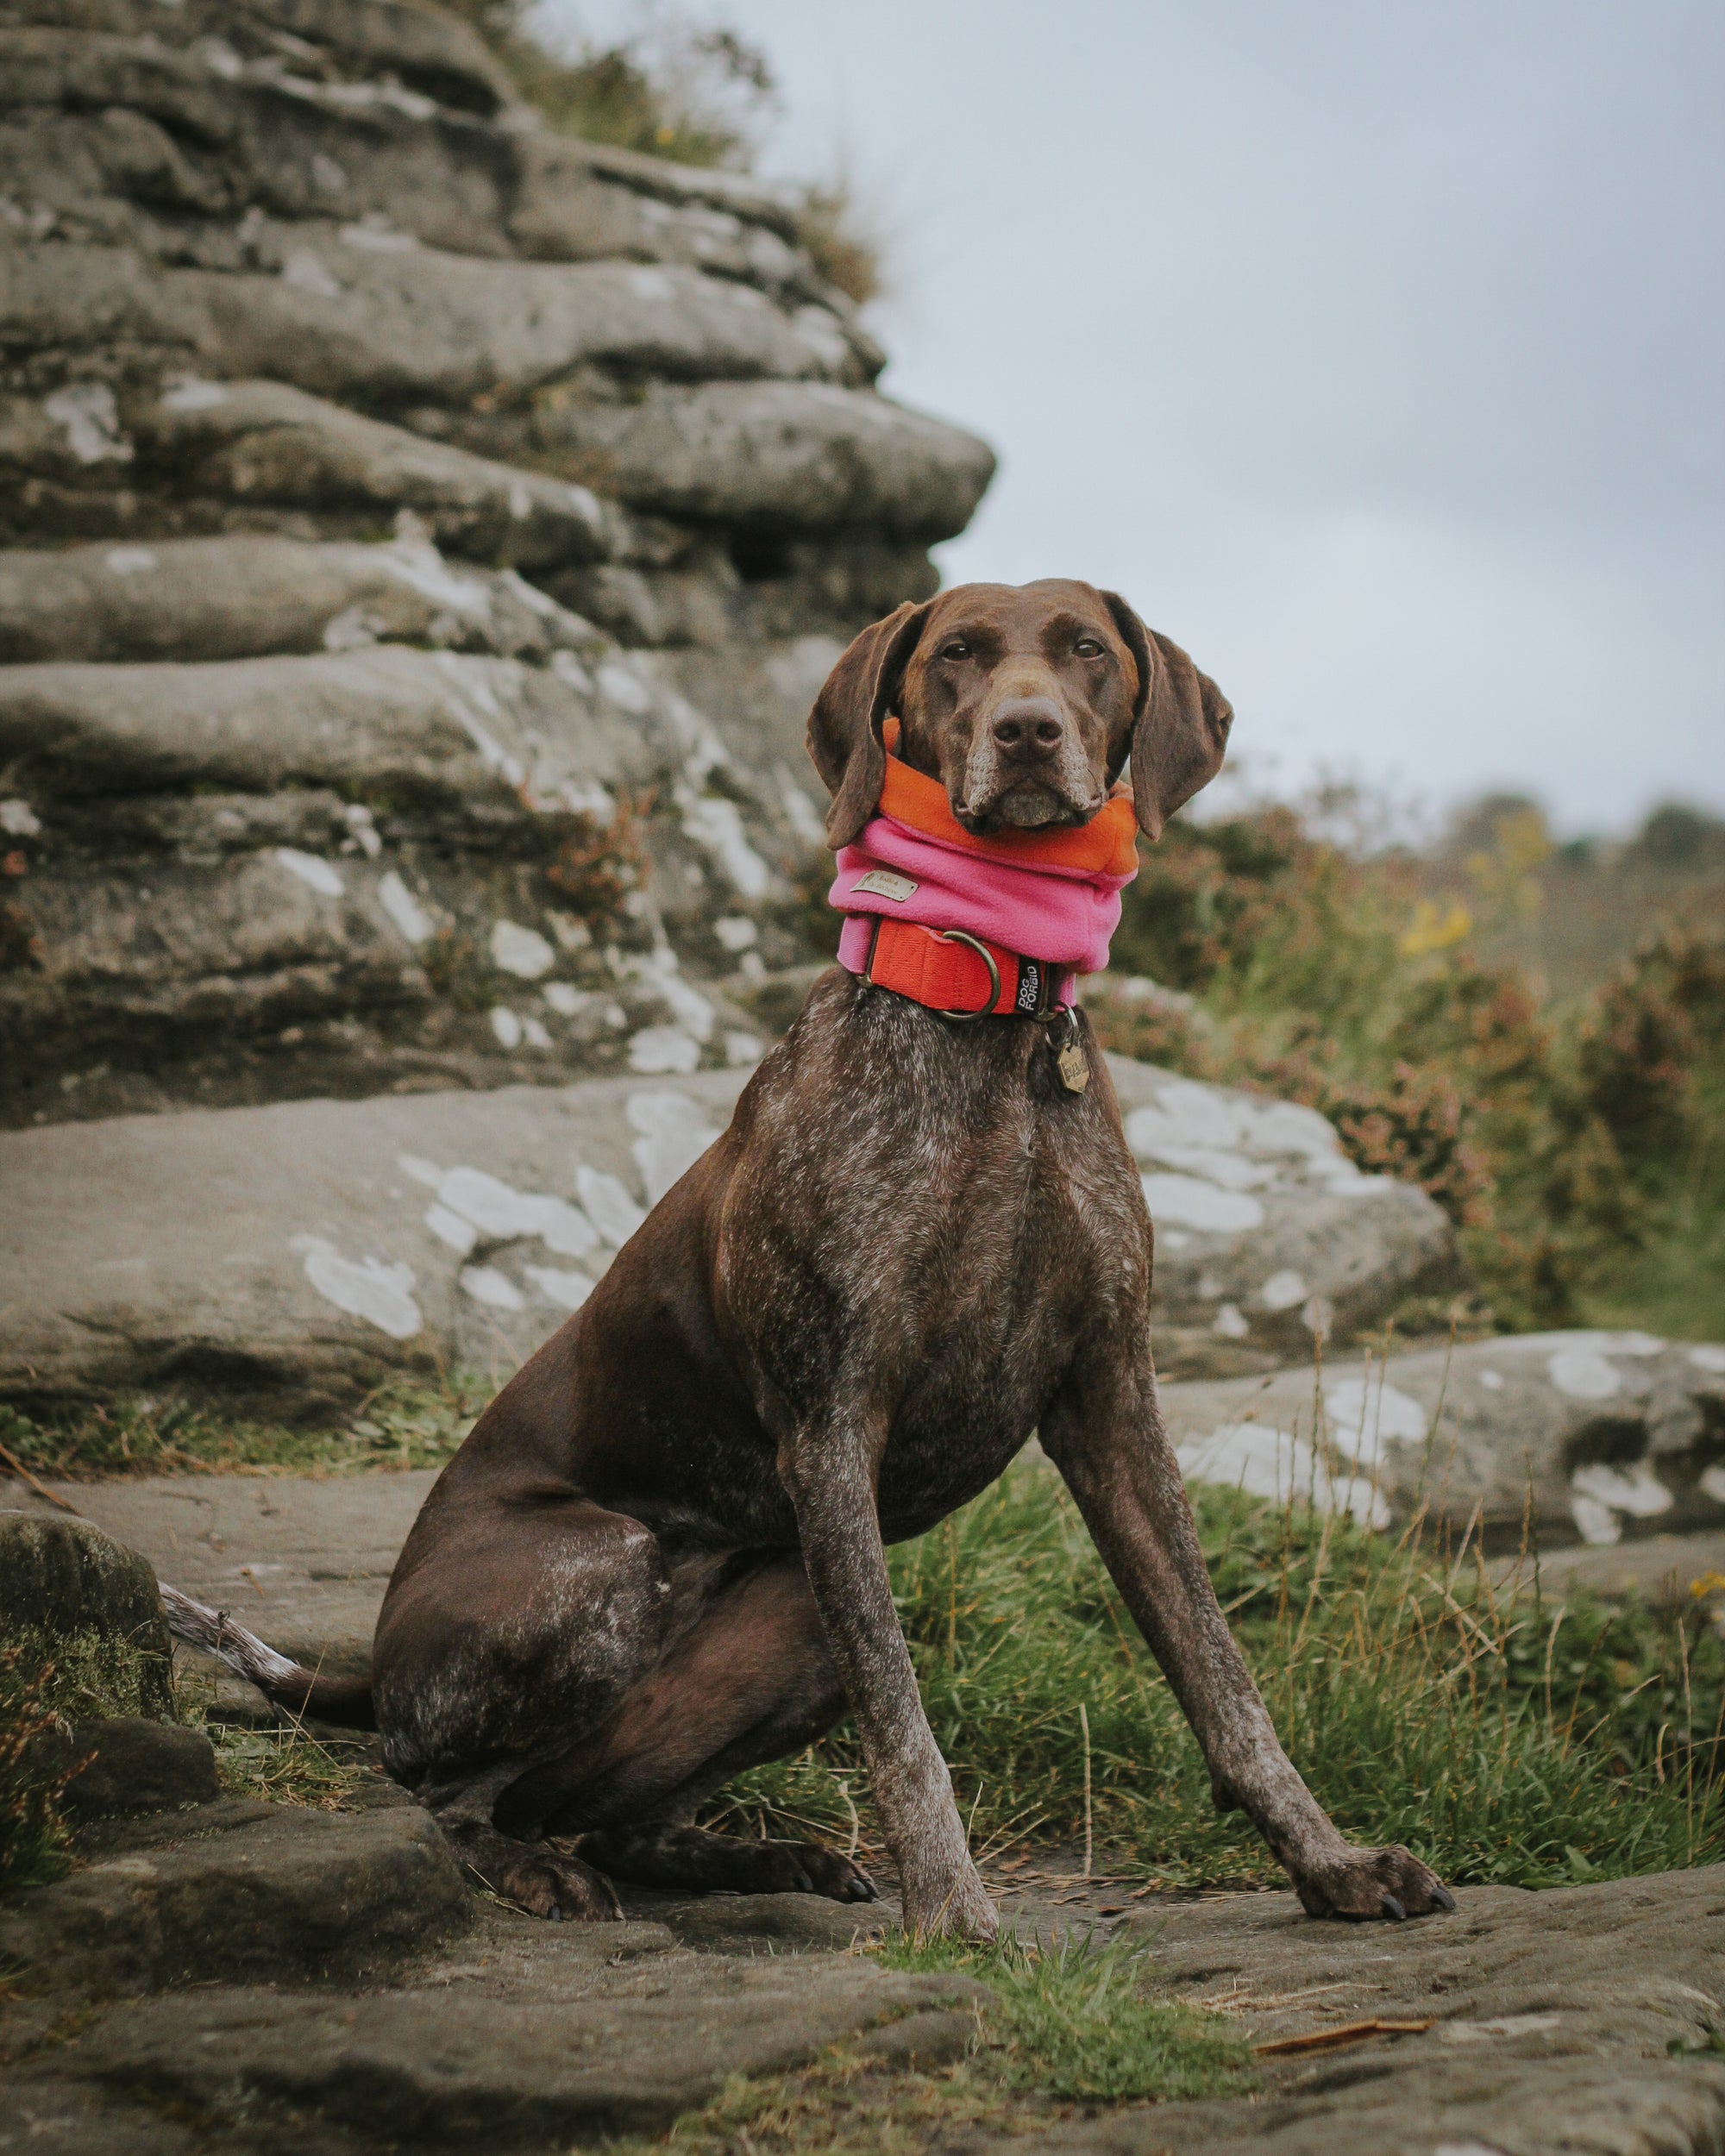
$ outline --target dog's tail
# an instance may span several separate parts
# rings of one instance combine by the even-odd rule
[[[292,1712],[338,1726],[368,1730],[377,1728],[370,1680],[367,1677],[326,1677],[285,1657],[221,1612],[198,1601],[164,1583],[160,1591],[169,1628],[174,1636],[210,1655],[253,1683],[271,1702]]]

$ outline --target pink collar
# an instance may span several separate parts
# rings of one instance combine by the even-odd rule
[[[1120,891],[1136,873],[1046,866],[1022,866],[963,851],[888,815],[876,814],[855,843],[840,849],[828,902],[846,916],[837,957],[850,972],[864,974],[875,934],[874,918],[913,922],[936,931],[952,930],[1066,973],[1057,1000],[1070,1005],[1074,973],[1100,971],[1107,965],[1110,941],[1121,913]]]

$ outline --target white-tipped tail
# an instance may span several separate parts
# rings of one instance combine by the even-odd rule
[[[200,1603],[169,1584],[162,1583],[159,1589],[170,1631],[174,1636],[216,1658],[240,1676],[262,1686],[310,1674],[228,1617],[226,1614]]]

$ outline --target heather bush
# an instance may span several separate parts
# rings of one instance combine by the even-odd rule
[[[1661,922],[1588,993],[1556,1000],[1515,960],[1488,954],[1504,920],[1525,920],[1540,904],[1537,872],[1552,851],[1535,812],[1508,802],[1484,822],[1497,851],[1475,842],[1460,856],[1467,897],[1433,887],[1433,865],[1411,855],[1357,853],[1318,835],[1281,805],[1203,825],[1177,821],[1144,856],[1115,945],[1117,971],[1153,978],[1164,993],[1103,989],[1091,1006],[1106,1044],[1197,1076],[1297,1100],[1325,1113],[1360,1167],[1419,1182],[1454,1220],[1495,1323],[1509,1327],[1579,1322],[1609,1291],[1619,1316],[1670,1330],[1725,1331],[1725,1288],[1708,1294],[1673,1264],[1645,1269],[1644,1309],[1626,1311],[1621,1282],[1627,1263],[1670,1241],[1721,1232],[1725,1184],[1717,1095],[1725,1090],[1725,937]],[[1654,1283],[1669,1272],[1684,1282],[1676,1300]]]

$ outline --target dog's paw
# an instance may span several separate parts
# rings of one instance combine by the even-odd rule
[[[843,1902],[858,1903],[877,1901],[879,1893],[869,1876],[849,1858],[818,1844],[794,1845],[799,1848],[804,1871],[809,1883],[806,1890]]]
[[[552,1921],[623,1921],[624,1912],[611,1880],[580,1858],[543,1845],[523,1847],[519,1857],[511,1854],[474,1872],[492,1891],[536,1916]]]
[[[1455,1908],[1454,1897],[1427,1866],[1400,1845],[1375,1850],[1351,1850],[1344,1858],[1296,1873],[1294,1885],[1308,1915],[1364,1921],[1396,1921]]]
[[[1000,1918],[971,1860],[966,1856],[959,1868],[948,1875],[906,1878],[903,1900],[903,1922],[906,1932],[917,1940],[945,1934],[986,1943],[997,1937]]]

